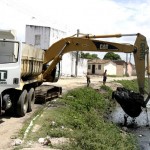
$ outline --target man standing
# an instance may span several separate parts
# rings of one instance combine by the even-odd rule
[[[87,79],[87,87],[89,87],[90,81],[90,76],[88,72],[87,73],[86,77]]]
[[[103,74],[103,85],[105,85],[107,78],[107,70],[105,70],[105,72]]]

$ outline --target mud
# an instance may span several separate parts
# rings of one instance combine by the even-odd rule
[[[147,113],[144,108],[143,110],[139,116],[134,120],[134,122],[133,123],[133,118],[129,117],[128,116],[127,122],[126,131],[132,133],[137,137],[139,146],[140,148],[140,150],[150,150],[150,108],[147,108]],[[125,114],[123,110],[120,106],[121,105],[117,104],[115,110],[111,113],[110,118],[111,121],[117,124],[123,128],[124,128],[124,116]]]

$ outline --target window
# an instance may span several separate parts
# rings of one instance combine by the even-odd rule
[[[0,64],[5,63],[14,63],[18,61],[18,55],[19,47],[19,43],[14,41],[15,42],[11,41],[4,41],[0,40]]]
[[[101,70],[101,65],[98,65],[98,70]]]
[[[35,45],[40,45],[41,37],[41,35],[35,35]]]
[[[91,69],[91,65],[88,65],[88,69]]]

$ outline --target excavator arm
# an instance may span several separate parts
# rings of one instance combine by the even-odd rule
[[[56,66],[56,65],[61,59],[63,55],[63,54],[74,51],[82,51],[101,52],[116,52],[133,53],[135,61],[135,65],[137,76],[137,77],[139,88],[140,93],[144,94],[144,93],[145,73],[147,68],[147,71],[150,75],[149,64],[149,48],[147,44],[146,37],[139,33],[135,34],[120,34],[110,35],[106,35],[94,36],[96,35],[90,36],[88,35],[80,37],[68,37],[60,40],[52,45],[45,53],[45,57],[44,64],[51,62],[51,63],[47,69],[43,71],[43,76],[45,80],[46,81],[51,83],[50,78],[51,73]],[[124,36],[136,36],[136,40],[134,45],[130,44],[120,43],[111,42],[107,41],[97,40],[94,38],[108,38],[117,37],[121,37]]]

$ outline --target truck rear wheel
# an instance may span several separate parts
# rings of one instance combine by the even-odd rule
[[[24,90],[21,94],[17,103],[17,115],[21,117],[25,116],[26,113],[28,108],[28,99],[27,90]]]
[[[29,92],[28,93],[28,108],[27,112],[31,112],[35,102],[35,92],[34,88],[31,88]]]

